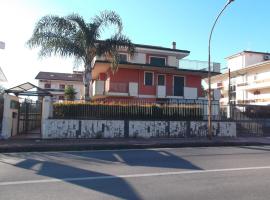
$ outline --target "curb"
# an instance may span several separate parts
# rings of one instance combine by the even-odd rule
[[[1,147],[0,145],[0,153],[4,153],[25,152],[36,152],[63,151],[74,151],[97,150],[107,150],[130,149],[137,149],[160,148],[173,148],[196,147],[217,147],[240,146],[251,146],[270,145],[269,143],[259,142],[185,142],[183,143],[176,143],[172,144],[172,143],[139,144],[102,144],[104,145],[96,144],[71,144],[49,145],[51,144],[43,145],[25,145],[19,146]]]

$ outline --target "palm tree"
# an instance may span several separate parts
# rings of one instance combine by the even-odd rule
[[[122,34],[123,25],[119,15],[112,11],[104,11],[97,15],[88,23],[80,16],[76,14],[72,14],[64,17],[54,16],[49,15],[41,18],[37,23],[34,29],[31,38],[26,42],[29,48],[41,47],[39,51],[39,56],[44,57],[54,55],[59,55],[63,57],[75,57],[75,63],[83,62],[84,66],[84,73],[83,77],[84,89],[84,100],[90,100],[89,90],[89,86],[92,79],[91,72],[94,59],[97,56],[105,55],[111,62],[111,67],[114,72],[118,68],[119,60],[118,49],[125,49],[132,56],[134,55],[135,47],[129,38]],[[109,38],[101,41],[101,34],[105,28],[111,25],[115,25],[116,29],[115,33]]]

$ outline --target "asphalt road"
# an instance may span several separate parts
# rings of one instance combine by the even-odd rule
[[[227,147],[160,149],[138,150],[67,152],[29,153],[18,153],[0,154],[0,200],[46,200],[103,199],[155,199],[182,200],[189,199],[200,200],[221,200],[225,199],[242,200],[270,199],[270,146],[252,146],[248,147]]]

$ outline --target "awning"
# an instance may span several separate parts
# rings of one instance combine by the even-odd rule
[[[6,90],[5,89],[5,93],[9,93],[8,94],[12,93],[17,96],[21,95],[24,96],[52,96],[52,94],[46,90],[43,89],[38,87],[31,83],[27,82],[19,85]]]

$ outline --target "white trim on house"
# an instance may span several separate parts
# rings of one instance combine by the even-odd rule
[[[155,76],[154,78],[154,72],[150,71],[144,71],[144,86],[154,86],[154,80]],[[145,73],[152,73],[152,84],[150,85],[146,85],[145,82],[145,76],[146,78]]]
[[[108,92],[104,95],[109,96],[111,95],[112,96],[129,96],[129,93],[125,93],[115,92]]]
[[[174,51],[164,50],[152,49],[140,47],[136,47],[136,49],[140,50],[140,53],[157,54],[165,54],[169,56],[175,56],[179,59],[183,58],[189,55],[191,53],[181,52]]]
[[[156,98],[156,95],[138,95],[138,97],[145,98]]]
[[[177,99],[184,99],[184,96],[166,96],[166,98]]]

